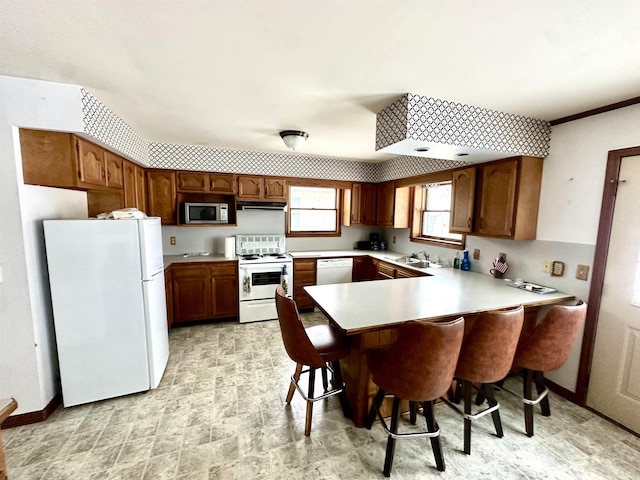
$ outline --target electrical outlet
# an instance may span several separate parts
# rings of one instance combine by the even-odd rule
[[[551,274],[552,272],[552,262],[546,261],[544,262],[543,263],[543,272],[546,273]]]
[[[396,242],[396,236],[393,236],[392,239],[392,243],[395,244]]]
[[[170,239],[170,245],[176,245],[176,238],[175,236],[171,236]]]
[[[473,259],[475,260],[479,260],[480,258],[480,250],[478,249],[474,249],[473,255]]]
[[[583,265],[579,265],[577,266],[576,275],[576,279],[582,280],[586,281],[588,279],[589,267],[590,266]]]

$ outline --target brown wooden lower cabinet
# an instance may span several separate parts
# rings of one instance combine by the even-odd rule
[[[388,279],[407,278],[424,276],[428,276],[429,274],[419,271],[407,268],[405,268],[379,260],[374,260],[374,264],[376,269],[376,279]]]
[[[166,299],[167,321],[167,325],[169,329],[172,326],[173,322],[173,271],[170,265],[165,270],[165,283]]]
[[[173,309],[173,322],[176,323],[219,318],[234,317],[238,315],[238,299],[237,266],[236,262],[216,262],[204,263],[176,264],[172,265]]]
[[[352,282],[366,281],[373,280],[377,278],[377,271],[376,266],[372,258],[367,255],[353,257]]]
[[[295,301],[299,310],[310,309],[314,308],[315,304],[309,295],[302,289],[307,286],[316,284],[316,259],[294,259],[293,267],[294,273],[294,289],[293,293]]]

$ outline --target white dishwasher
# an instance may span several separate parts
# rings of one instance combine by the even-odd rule
[[[317,285],[348,283],[352,281],[353,258],[333,258],[329,259],[317,259],[317,277],[316,281]]]

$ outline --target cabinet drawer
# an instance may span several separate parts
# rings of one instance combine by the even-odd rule
[[[224,262],[226,263],[221,263],[213,265],[210,268],[211,275],[217,276],[218,275],[232,275],[232,276],[236,274],[236,266],[234,262]]]
[[[316,259],[301,259],[303,260],[294,259],[294,270],[297,274],[298,271],[315,271],[316,267]]]
[[[206,265],[173,265],[173,275],[174,279],[180,278],[195,277],[209,277],[209,267]]]
[[[315,271],[296,271],[295,274],[294,283],[297,285],[315,285],[316,279]]]
[[[395,268],[387,264],[383,263],[379,263],[378,266],[378,272],[383,275],[392,278],[396,277],[395,276]]]

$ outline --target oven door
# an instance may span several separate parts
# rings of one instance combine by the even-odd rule
[[[276,288],[282,285],[282,279],[283,266],[287,266],[287,273],[291,272],[292,264],[276,263],[264,264],[240,265],[239,280],[240,302],[255,300],[269,299],[274,300]],[[287,295],[290,296],[291,289],[289,286]]]

